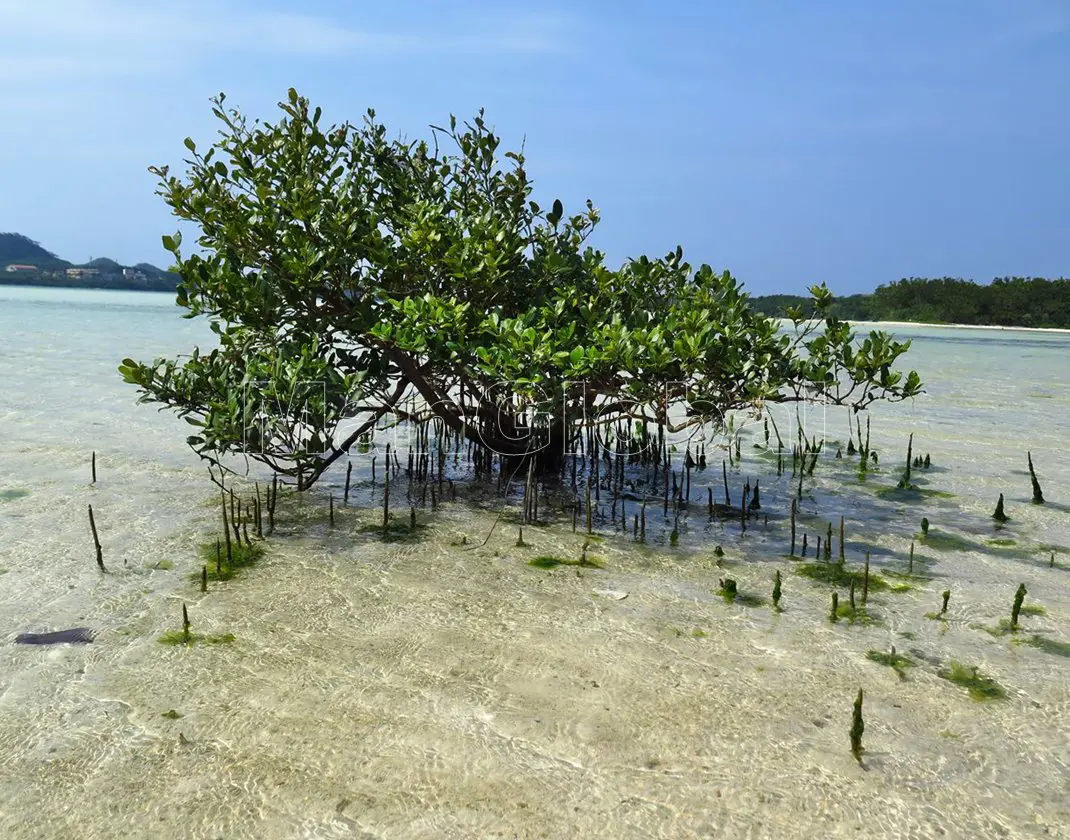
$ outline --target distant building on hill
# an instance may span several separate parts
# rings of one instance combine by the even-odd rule
[[[94,276],[100,273],[98,269],[94,268],[68,268],[66,271],[67,276],[73,278],[80,278]]]
[[[10,264],[4,269],[8,272],[29,271],[36,271],[37,267],[33,265],[21,264]]]
[[[146,275],[141,271],[135,268],[123,268],[122,273],[124,279],[144,283],[147,281]]]

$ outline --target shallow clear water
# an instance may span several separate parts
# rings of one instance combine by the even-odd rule
[[[747,528],[705,515],[706,485],[722,500],[720,456],[692,476],[693,503],[673,549],[660,503],[651,503],[648,545],[639,547],[605,515],[589,551],[605,568],[534,568],[526,562],[539,554],[578,558],[584,541],[563,512],[557,525],[525,528],[523,549],[496,499],[420,512],[422,537],[390,544],[359,530],[380,517],[366,459],[356,461],[357,503],[327,526],[326,493],[339,495],[344,469],[308,498],[280,500],[279,527],[262,564],[202,595],[188,577],[199,568],[196,546],[218,534],[214,487],[183,442],[188,426],[135,400],[116,372],[118,360],[184,352],[213,337],[204,324],[181,319],[169,295],[0,288],[0,837],[831,837],[1070,837],[1070,660],[1052,651],[1070,639],[1070,462],[1063,446],[1070,428],[1069,334],[895,327],[916,342],[908,357],[927,383],[923,398],[874,412],[871,438],[881,466],[859,481],[856,459],[831,457],[848,438],[846,414],[811,412],[806,430],[831,442],[813,477],[804,481],[800,526],[812,545],[831,521],[847,520],[847,563],[856,567],[870,551],[874,571],[904,573],[913,539],[917,571],[930,574],[907,591],[871,593],[872,624],[827,621],[829,587],[795,574],[800,562],[788,559],[787,504],[796,483],[760,451],[762,428],[748,426],[730,490],[760,475],[764,513]],[[938,675],[953,660],[978,667],[1007,689],[1006,700],[981,703]],[[719,578],[731,575],[744,593],[768,599],[774,570],[783,574],[783,610],[726,603],[714,593]],[[235,634],[234,644],[173,648],[155,642],[162,632],[179,628],[184,601],[196,632]],[[94,627],[94,644],[37,648],[12,644],[16,633]],[[914,473],[927,498],[885,492],[898,480],[909,434],[934,466]],[[1018,635],[993,635],[1021,582],[1045,614],[1024,616]],[[865,765],[856,764],[848,749],[851,703],[859,687],[865,689]],[[915,661],[905,680],[865,655],[892,645]],[[88,521],[86,505],[93,504],[109,574],[97,572]],[[1031,450],[1049,505],[1032,506],[1025,451]],[[998,529],[990,515],[1002,491],[1011,520]],[[953,592],[945,619],[929,619],[946,587]],[[98,453],[98,483],[90,486],[90,452]],[[775,415],[785,440],[794,414]],[[933,522],[928,542],[918,535],[922,515]]]

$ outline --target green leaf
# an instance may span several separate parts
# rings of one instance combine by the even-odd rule
[[[559,199],[555,199],[551,212],[547,214],[547,220],[553,227],[557,227],[563,214],[563,207],[562,203]]]

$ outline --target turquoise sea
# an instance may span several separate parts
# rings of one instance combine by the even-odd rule
[[[387,544],[360,530],[378,517],[368,459],[355,459],[356,503],[327,524],[327,493],[339,498],[345,467],[307,497],[280,501],[279,530],[260,565],[203,596],[189,578],[201,568],[196,546],[217,536],[217,489],[184,441],[189,426],[137,398],[115,371],[121,358],[179,354],[214,338],[204,322],[184,320],[170,295],[0,287],[0,837],[1024,837],[1070,837],[1070,333],[893,325],[887,328],[914,343],[906,359],[926,383],[924,396],[873,411],[871,432],[880,467],[859,480],[856,459],[833,457],[849,436],[847,413],[813,408],[802,417],[808,433],[827,440],[825,457],[804,486],[799,527],[812,541],[845,516],[848,563],[860,567],[868,550],[874,570],[904,591],[873,594],[873,622],[827,621],[830,587],[796,574],[800,561],[787,559],[787,505],[796,483],[777,474],[759,423],[744,424],[741,462],[730,473],[733,488],[758,477],[767,518],[742,533],[737,523],[709,519],[701,502],[680,522],[680,546],[669,545],[670,523],[654,503],[649,545],[638,547],[618,521],[602,521],[589,548],[605,568],[533,568],[534,555],[577,556],[585,539],[562,513],[557,525],[525,529],[523,549],[499,499],[420,512],[426,538]],[[731,575],[742,590],[767,600],[774,570],[784,576],[784,610],[725,603],[716,593],[718,579]],[[155,640],[180,626],[183,602],[197,631],[234,634],[233,644],[173,649]],[[981,703],[944,677],[955,661],[997,681],[1007,697]],[[13,645],[16,634],[82,626],[96,630],[94,644],[44,647]],[[847,750],[851,703],[860,686],[866,693],[866,755],[861,768]],[[895,494],[909,436],[933,466],[914,473],[925,494]],[[1020,582],[1033,608],[1017,634],[999,632]],[[693,478],[695,500],[721,488],[720,454]],[[913,660],[903,677],[866,656],[893,647]],[[86,512],[93,505],[109,574],[98,572]],[[1026,451],[1031,452],[1048,504],[1032,505]],[[990,516],[1001,492],[1011,521],[999,528]],[[788,438],[796,413],[774,409],[779,430]],[[904,577],[910,543],[915,542],[917,578]],[[945,589],[951,590],[948,614],[930,619]],[[98,482],[89,483],[92,452],[97,453]]]

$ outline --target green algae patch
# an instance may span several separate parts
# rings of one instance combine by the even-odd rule
[[[228,563],[226,548],[224,544],[218,544],[218,556],[216,542],[205,542],[200,547],[199,552],[204,565],[207,569],[208,580],[217,582],[230,580],[242,570],[254,565],[264,557],[264,548],[261,544],[246,545],[233,541],[231,545],[231,555]],[[201,581],[202,572],[198,571],[190,575],[190,580]]]
[[[707,638],[708,634],[700,628],[694,628],[692,631],[692,637],[697,638]]]
[[[917,533],[914,538],[919,544],[937,550],[946,551],[963,550],[961,551],[976,550],[980,547],[971,540],[947,532],[939,531],[930,528],[927,533]]]
[[[885,500],[909,503],[920,503],[930,499],[955,499],[955,494],[949,492],[922,487],[913,484],[907,487],[892,486],[881,486],[873,488],[874,495]]]
[[[999,638],[1019,632],[1011,625],[1010,619],[1001,619],[996,626],[991,626],[976,624],[970,625],[972,629],[982,630],[995,638]]]
[[[838,619],[845,619],[851,624],[859,624],[865,626],[877,624],[880,622],[879,616],[869,610],[864,606],[858,605],[853,607],[848,603],[839,603],[836,614]]]
[[[1005,689],[993,679],[981,673],[977,666],[968,666],[952,661],[947,668],[938,670],[938,676],[961,687],[966,688],[971,698],[977,701],[1004,699],[1008,696]]]
[[[561,566],[568,566],[600,569],[604,567],[597,559],[589,557],[577,559],[569,559],[558,556],[548,555],[540,555],[526,562],[531,566],[543,569],[552,569]]]
[[[217,645],[224,644],[230,644],[236,641],[236,637],[232,634],[206,635],[191,633],[187,634],[181,631],[170,631],[160,636],[157,641],[162,644],[172,646],[191,646],[197,644]]]
[[[183,717],[180,713],[173,709],[161,713],[161,717],[171,720],[177,720]]]
[[[1036,634],[1029,637],[1015,640],[1015,644],[1025,644],[1036,648],[1050,654],[1061,656],[1065,658],[1070,658],[1070,643],[1052,639]]]
[[[982,630],[994,637],[998,638],[1020,632],[1022,628],[1020,622],[1017,627],[1013,626],[1010,620],[1005,618],[999,620],[998,624],[994,627],[979,624],[971,625],[972,628]],[[1046,615],[1046,610],[1042,605],[1036,604],[1022,605],[1019,610],[1019,619],[1023,616],[1041,616]]]
[[[17,489],[0,490],[0,501],[12,501],[29,496],[31,491],[25,489],[15,488]]]
[[[763,605],[766,602],[761,598],[752,594],[739,591],[735,580],[727,578],[720,581],[720,587],[716,593],[722,597],[726,603],[732,603],[744,606],[754,607]]]
[[[564,565],[574,565],[576,562],[564,558],[553,556],[545,555],[536,557],[528,561],[528,565],[538,568],[545,569],[550,569]]]
[[[174,565],[172,561],[164,559],[154,563],[149,563],[145,564],[145,568],[152,570],[156,570],[169,571],[173,569]]]
[[[1000,539],[992,539],[986,540],[986,545],[994,547],[1012,547],[1017,545],[1017,541],[1013,539],[1002,538]]]
[[[418,522],[413,529],[409,516],[400,519],[391,519],[389,525],[385,530],[381,524],[375,523],[366,524],[358,528],[358,533],[376,535],[385,543],[417,541],[425,537],[427,528],[426,524]]]
[[[866,657],[871,661],[884,666],[890,667],[894,670],[901,680],[906,680],[906,669],[913,667],[916,663],[910,658],[896,652],[894,646],[890,652],[871,650],[867,651]]]
[[[799,564],[795,568],[796,573],[814,580],[839,587],[849,588],[853,581],[860,592],[864,574],[862,569],[849,567],[841,564],[828,562]],[[890,589],[889,583],[880,575],[872,571],[869,575],[868,585],[869,591],[880,591]]]

